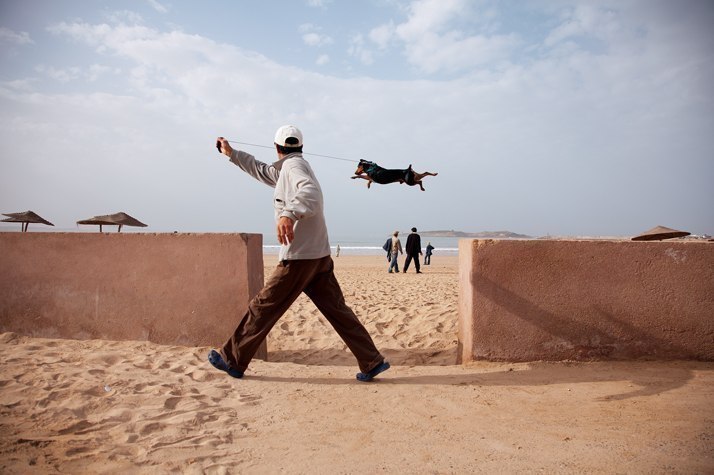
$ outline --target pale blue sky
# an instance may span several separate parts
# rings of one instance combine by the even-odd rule
[[[290,122],[304,130],[306,152],[376,161],[385,167],[437,171],[440,176],[425,178],[425,191],[402,185],[374,186],[368,190],[364,181],[349,180],[356,166],[348,162],[308,156],[324,188],[328,225],[333,236],[389,234],[393,229],[507,230],[533,235],[631,236],[659,224],[701,234],[714,232],[714,1],[607,1],[367,0],[199,1],[16,1],[0,0],[0,213],[34,210],[63,229],[93,215],[124,211],[149,224],[147,231],[234,231],[273,234],[271,190],[247,177],[214,150],[216,135],[270,146],[275,128]],[[276,158],[270,149],[244,147],[265,162]]]

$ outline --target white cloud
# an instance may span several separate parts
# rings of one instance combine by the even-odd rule
[[[323,8],[332,3],[334,1],[332,0],[307,0],[307,5],[311,7],[316,7]]]
[[[111,49],[122,49],[122,44],[137,41],[143,41],[148,37],[155,33],[151,30],[142,26],[128,26],[122,23],[116,26],[105,24],[73,23],[62,22],[57,24],[49,26],[47,30],[52,33],[66,35],[78,41],[83,41],[92,46],[96,46],[98,50]]]
[[[390,42],[393,38],[395,33],[395,28],[393,22],[391,22],[375,28],[370,31],[368,36],[371,41],[376,44],[379,48],[383,50],[387,48]]]
[[[51,66],[39,65],[34,68],[38,72],[45,75],[50,78],[60,82],[65,83],[78,78],[81,76],[81,71],[79,67],[55,68]]]
[[[493,11],[482,7],[480,3],[463,0],[418,0],[411,3],[408,8],[408,18],[400,24],[388,23],[370,30],[369,39],[382,50],[386,49],[391,42],[399,41],[402,46],[406,60],[420,71],[429,74],[464,72],[492,62],[496,64],[509,60],[512,53],[519,44],[519,38],[514,34],[493,34],[491,22],[497,21]],[[471,31],[477,27],[481,29],[481,34]],[[459,27],[466,26],[468,31]]]
[[[321,34],[320,31],[322,29],[311,24],[303,24],[299,26],[298,32],[302,33],[302,38],[304,43],[309,46],[323,46],[328,45],[333,43],[333,39],[326,35]]]
[[[411,3],[409,7],[409,16],[408,21],[398,26],[398,32],[401,37],[406,40],[415,40],[423,35],[432,33],[442,31],[447,27],[451,21],[458,18],[463,15],[467,5],[466,0],[418,0]]]
[[[89,68],[86,74],[87,80],[91,82],[97,81],[99,79],[103,76],[112,72],[117,73],[121,72],[118,69],[103,65],[99,64],[92,64]]]
[[[75,66],[60,68],[41,64],[34,67],[35,71],[47,77],[62,83],[67,83],[79,79],[84,79],[89,82],[94,82],[109,73],[119,74],[121,70],[109,66],[98,64],[94,64],[86,68]]]
[[[329,63],[330,59],[329,55],[325,54],[323,54],[319,56],[316,61],[316,64],[321,66],[326,64]]]
[[[410,62],[424,72],[428,73],[469,71],[481,65],[502,61],[507,61],[510,53],[518,43],[517,37],[511,35],[491,37],[477,36],[462,37],[457,33],[448,33],[443,35],[431,34],[425,34],[417,41],[406,46],[406,56]]]
[[[161,13],[166,13],[168,12],[168,8],[162,4],[157,0],[148,0],[149,5],[157,11]]]
[[[16,32],[8,28],[4,27],[0,27],[0,42],[10,43],[19,45],[32,44],[35,42],[29,37],[31,36],[26,32]]]
[[[328,37],[314,32],[312,33],[307,33],[302,36],[304,43],[310,46],[320,46],[332,43],[332,39]]]
[[[615,16],[612,11],[604,11],[595,5],[581,5],[574,6],[573,11],[566,12],[562,23],[550,32],[544,42],[545,46],[552,46],[559,42],[574,38],[586,36],[592,36],[598,38],[606,38],[618,28]]]
[[[33,83],[36,81],[33,79],[15,79],[17,80],[6,81],[0,82],[0,90],[7,96],[11,97],[13,93],[18,92],[32,92],[34,88]]]
[[[123,10],[119,11],[113,11],[105,14],[105,18],[111,23],[115,25],[126,24],[124,23],[139,25],[144,23],[143,17],[139,14],[133,11],[127,10]]]
[[[350,40],[350,44],[348,50],[348,54],[358,59],[362,65],[368,65],[373,64],[374,60],[372,52],[365,46],[365,41],[362,35],[359,34],[354,36]]]

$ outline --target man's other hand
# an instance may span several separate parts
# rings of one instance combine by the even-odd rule
[[[294,224],[293,220],[285,216],[279,218],[277,225],[277,235],[279,243],[283,245],[286,245],[292,242],[294,236],[293,232],[293,228]]]

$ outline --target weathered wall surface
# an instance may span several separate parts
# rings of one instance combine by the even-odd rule
[[[527,361],[577,359],[633,359],[637,358],[714,360],[714,243],[698,242],[562,241],[540,240],[529,241],[461,240],[459,244],[460,268],[460,292],[459,351],[462,361],[483,360]]]
[[[262,236],[258,234],[34,233],[0,233],[0,330],[38,337],[84,339],[147,340],[157,343],[196,346],[220,345],[231,335],[250,300],[263,286]],[[265,359],[265,346],[258,356]]]

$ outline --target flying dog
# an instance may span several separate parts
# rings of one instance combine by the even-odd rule
[[[379,184],[400,183],[404,183],[410,186],[418,185],[422,191],[426,191],[422,185],[422,179],[426,176],[435,176],[439,173],[426,172],[422,173],[413,172],[411,163],[407,169],[386,169],[373,162],[364,160],[360,160],[354,175],[351,179],[361,178],[368,181],[367,186],[369,189],[373,181]]]

